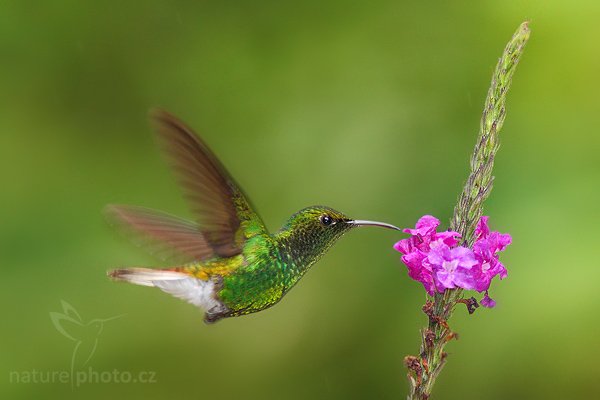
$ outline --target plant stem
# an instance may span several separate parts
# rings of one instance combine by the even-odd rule
[[[498,134],[503,124],[506,112],[505,107],[506,96],[515,70],[530,35],[528,22],[524,22],[519,27],[507,45],[495,69],[487,96],[481,120],[479,134],[470,163],[471,171],[456,205],[449,229],[461,234],[463,245],[469,247],[473,245],[475,228],[483,213],[483,203],[492,190],[493,180],[492,172],[495,155],[499,146]],[[462,300],[462,288],[437,293],[422,307],[429,320],[427,327],[421,330],[421,345],[419,355],[405,357],[405,364],[409,370],[408,374],[410,389],[408,400],[422,400],[429,399],[434,384],[445,363],[447,355],[444,351],[445,344],[458,336],[447,326],[457,301],[473,304],[474,300]]]

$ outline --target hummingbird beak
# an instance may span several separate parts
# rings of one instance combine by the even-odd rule
[[[347,223],[354,226],[375,226],[382,227],[395,230],[401,230],[401,229],[393,225],[386,223],[374,221],[364,220],[350,220],[345,222]]]

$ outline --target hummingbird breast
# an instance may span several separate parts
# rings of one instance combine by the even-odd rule
[[[238,269],[233,273],[223,277],[221,288],[217,296],[229,310],[228,316],[242,315],[260,311],[272,306],[281,300],[286,293],[297,283],[326,250],[320,246],[317,250],[303,241],[307,239],[306,234],[299,238],[294,235],[266,235],[251,238],[247,243],[243,253],[246,265]]]

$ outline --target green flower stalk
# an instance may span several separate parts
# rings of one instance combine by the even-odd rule
[[[469,267],[470,258],[465,260],[467,248],[472,248],[476,241],[481,239],[481,225],[483,213],[483,204],[492,190],[493,180],[492,170],[496,153],[499,147],[498,136],[506,115],[505,105],[507,92],[510,87],[513,75],[530,35],[528,22],[524,22],[519,27],[507,45],[495,69],[487,96],[481,120],[479,135],[470,162],[471,171],[456,205],[450,225],[450,231],[457,234],[464,249],[462,262]],[[464,303],[471,313],[478,305],[474,298],[464,299],[462,287],[457,284],[456,288],[446,289],[442,291],[432,289],[428,291],[434,294],[423,307],[423,311],[428,317],[428,325],[421,330],[421,344],[418,356],[407,356],[404,361],[409,371],[408,375],[410,387],[408,399],[415,400],[429,399],[434,384],[445,363],[447,355],[444,351],[445,344],[457,336],[449,327],[448,322],[457,303]],[[501,251],[509,242],[509,236],[493,232],[500,238],[505,237],[507,241],[498,245],[495,251]],[[453,266],[458,272],[460,267],[457,260]],[[493,305],[493,301],[489,299],[486,292],[485,301]],[[483,219],[484,226],[487,230],[487,219]],[[423,281],[420,277],[410,276],[414,279]]]
[[[471,171],[462,193],[455,208],[450,228],[462,234],[465,242],[469,244],[473,243],[473,233],[476,225],[483,213],[483,203],[492,190],[493,179],[492,172],[495,155],[499,146],[498,134],[502,127],[506,113],[506,96],[511,84],[513,75],[530,35],[528,22],[523,22],[507,45],[495,69],[487,96],[481,120],[478,140],[470,161]]]

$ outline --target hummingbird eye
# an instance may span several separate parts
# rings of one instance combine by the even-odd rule
[[[328,215],[326,214],[324,214],[320,216],[320,221],[322,225],[327,226],[331,225],[333,223],[333,219]]]

